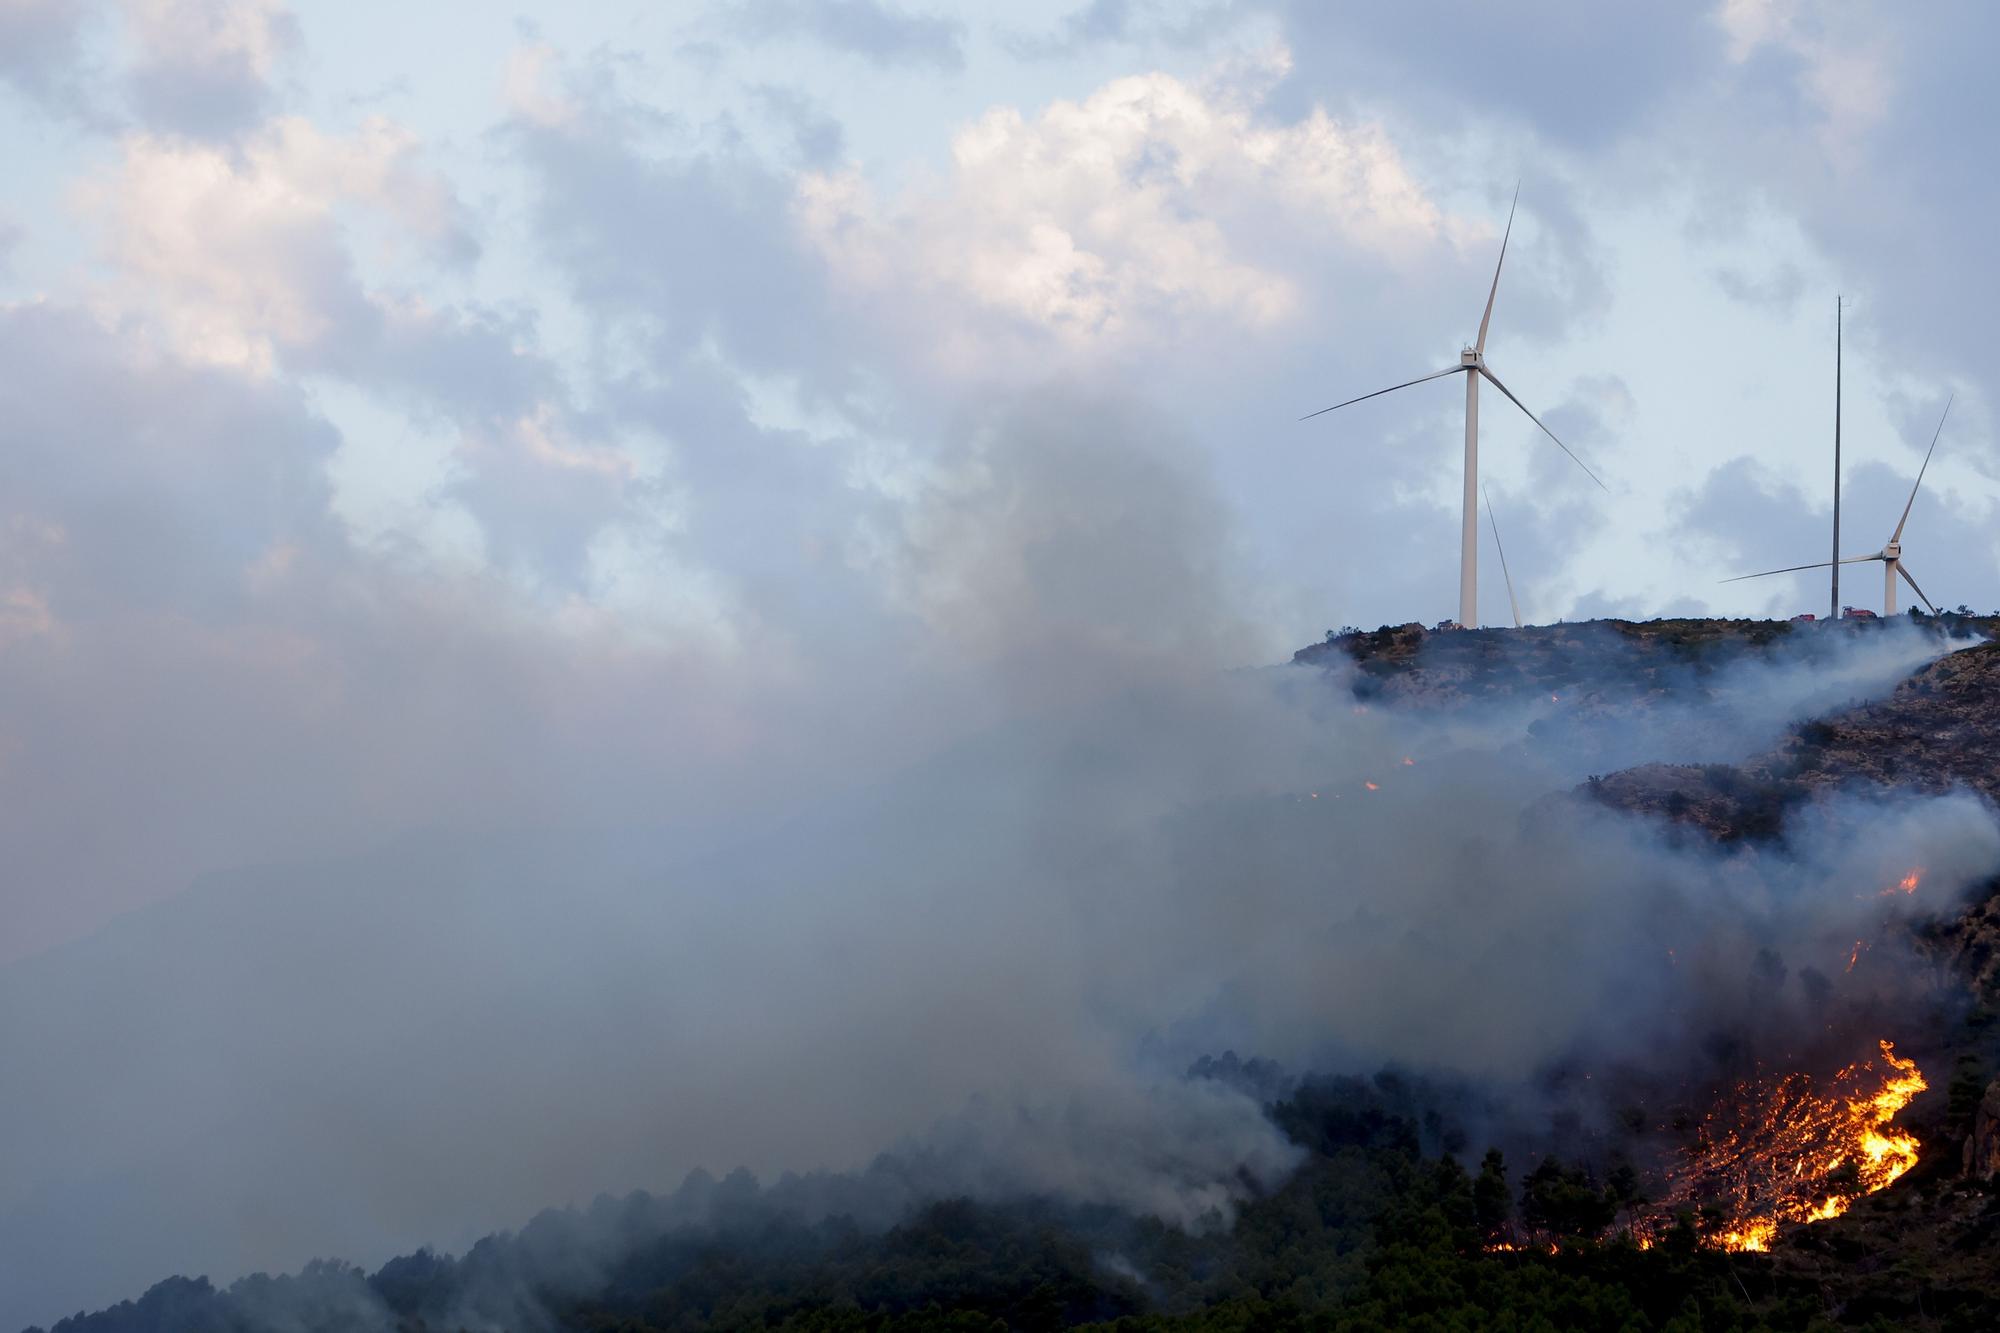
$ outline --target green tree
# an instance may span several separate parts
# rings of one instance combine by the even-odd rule
[[[1565,1168],[1553,1157],[1547,1157],[1524,1181],[1520,1210],[1524,1224],[1534,1231],[1558,1238],[1583,1238],[1596,1236],[1610,1227],[1616,1217],[1617,1203],[1608,1192],[1597,1187],[1586,1170]]]
[[[1514,1212],[1503,1154],[1496,1148],[1489,1148],[1482,1161],[1480,1171],[1472,1186],[1473,1199],[1477,1225],[1484,1235],[1490,1237],[1501,1235],[1507,1228]]]

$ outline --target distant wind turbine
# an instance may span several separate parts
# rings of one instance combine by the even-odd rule
[[[1302,421],[1413,385],[1462,373],[1466,376],[1465,442],[1462,503],[1460,588],[1458,624],[1469,628],[1478,625],[1477,594],[1477,514],[1480,491],[1478,476],[1478,386],[1482,376],[1519,409],[1601,488],[1607,489],[1594,472],[1509,390],[1485,362],[1484,348],[1519,191],[1517,186],[1492,284],[1474,345],[1462,349],[1459,364],[1419,378],[1341,402],[1302,417]]]
[[[1923,478],[1936,447],[1955,395],[1947,403],[1903,512],[1889,540],[1879,552],[1870,554],[1736,577],[1722,582],[1730,582],[1810,569],[1828,568],[1840,564],[1882,561],[1885,567],[1884,616],[1897,614],[1897,578],[1901,576],[1934,615],[1938,609],[1923,592],[1902,563],[1901,538]]]

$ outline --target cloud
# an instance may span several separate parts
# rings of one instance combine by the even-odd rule
[[[1242,17],[1238,8],[1224,1],[1195,4],[1165,4],[1158,0],[1087,0],[1062,17],[1054,29],[1041,33],[1001,30],[1000,43],[1014,56],[1026,60],[1066,59],[1111,44],[1157,42],[1188,47],[1223,32]]]
[[[1395,6],[1335,7],[1299,0],[1276,0],[1268,5],[1296,58],[1288,88],[1280,91],[1281,104],[1391,105],[1396,120],[1451,135],[1523,127],[1556,148],[1599,149],[1649,128],[1661,110],[1683,94],[1689,70],[1715,58],[1723,37],[1696,6],[1651,6],[1618,15],[1616,21],[1581,20],[1573,6],[1553,0],[1518,5],[1501,21],[1475,0],[1458,0],[1420,10]]]
[[[313,375],[336,378],[391,409],[438,422],[452,443],[455,469],[444,487],[410,500],[419,530],[438,506],[458,506],[479,525],[484,550],[496,567],[533,585],[573,590],[586,580],[590,547],[609,524],[638,524],[656,507],[651,475],[623,440],[583,420],[561,375],[540,349],[531,318],[481,307],[434,304],[423,291],[371,279],[359,240],[377,240],[367,254],[385,267],[464,269],[479,251],[471,219],[446,178],[427,167],[417,138],[395,122],[371,116],[349,135],[329,135],[301,118],[279,118],[230,148],[143,133],[122,140],[118,162],[77,192],[83,213],[101,223],[115,278],[98,293],[103,304],[151,329],[168,357],[266,376]]]
[[[1826,254],[1850,299],[1849,337],[1878,345],[1895,372],[1939,388],[1947,384],[1974,391],[1960,396],[1961,427],[1989,440],[2000,390],[1986,361],[1972,352],[1985,338],[1985,313],[2000,299],[1990,267],[1968,261],[1984,247],[1983,219],[2000,206],[2000,189],[1983,173],[1965,171],[1963,128],[1974,115],[1982,76],[1974,52],[1998,32],[1994,12],[1980,5],[1951,5],[1918,14],[1867,15],[1777,3],[1730,3],[1717,11],[1718,28],[1729,35],[1731,60],[1717,80],[1719,95],[1688,120],[1686,133],[1711,137],[1717,148],[1701,176],[1718,200],[1749,197],[1776,202]]]
[[[740,41],[756,44],[805,39],[884,67],[915,66],[950,72],[963,68],[963,24],[954,18],[906,9],[887,0],[737,0],[718,14],[723,25]]]
[[[122,0],[137,58],[126,74],[130,98],[141,120],[153,129],[208,139],[227,138],[258,124],[275,101],[273,81],[282,60],[300,45],[297,21],[279,0]]]
[[[421,168],[415,137],[389,120],[371,117],[354,135],[330,136],[301,118],[274,121],[234,150],[141,133],[123,139],[117,166],[91,180],[77,194],[84,213],[104,226],[107,254],[127,281],[111,297],[155,318],[177,354],[196,360],[270,370],[280,355],[306,355],[337,342],[342,332],[392,313],[374,305],[361,286],[342,226],[343,210],[356,204],[395,224],[394,239],[413,241],[433,256],[458,260],[473,246],[457,201],[442,178]]]
[[[1767,272],[1752,274],[1733,267],[1717,269],[1710,275],[1719,287],[1733,299],[1751,305],[1771,307],[1787,313],[1795,308],[1804,294],[1805,276],[1796,265],[1782,264]]]
[[[887,491],[906,488],[964,435],[966,404],[1045,387],[1052,370],[1152,404],[1186,433],[1288,473],[1254,498],[1274,599],[1303,582],[1297,632],[1316,634],[1365,581],[1370,601],[1388,605],[1426,579],[1422,567],[1374,574],[1325,558],[1324,532],[1337,527],[1357,547],[1448,519],[1432,495],[1438,459],[1455,454],[1456,428],[1439,425],[1451,395],[1407,395],[1400,412],[1302,428],[1290,420],[1344,387],[1393,383],[1447,355],[1474,328],[1505,205],[1471,220],[1433,202],[1383,130],[1319,115],[1274,121],[1260,100],[1283,60],[1270,54],[1187,81],[1159,74],[1117,81],[1038,111],[998,108],[959,130],[949,171],[885,192],[846,168],[789,173],[724,123],[695,125],[652,109],[629,63],[547,60],[536,76],[563,116],[515,115],[506,133],[531,189],[535,241],[589,320],[609,418],[659,441],[688,543],[746,569],[768,566],[785,543],[746,559],[739,520],[756,506],[731,474],[782,477],[780,513],[809,513],[790,499],[811,475],[850,472]],[[1531,199],[1516,227],[1504,316],[1507,340],[1561,326],[1585,281],[1552,236],[1573,226],[1560,207]],[[766,419],[774,396],[813,423],[810,455],[743,422]],[[1340,480],[1356,449],[1367,449],[1381,485],[1362,489]],[[816,550],[854,550],[837,525],[802,518]],[[1540,411],[1562,405],[1528,380],[1518,385]],[[1507,362],[1517,380],[1534,373],[1518,351]]]
[[[1135,6],[1132,0],[1090,0],[1064,16],[1055,33],[1047,36],[1013,33],[1002,40],[1017,55],[1030,59],[1064,55],[1098,44],[1128,40],[1135,26]]]
[[[569,122],[576,113],[575,105],[557,89],[551,87],[551,75],[560,60],[560,53],[547,42],[531,42],[518,47],[509,58],[503,79],[503,95],[511,112],[526,122],[548,128],[559,127]]]
[[[185,366],[136,349],[89,317],[47,304],[0,307],[0,337],[7,344],[9,446],[4,460],[15,549],[8,568],[33,579],[60,618],[92,618],[167,608],[196,617],[244,605],[247,575],[273,550],[301,545],[323,550],[332,539],[318,467],[337,442],[331,432],[304,413],[294,390],[271,383],[247,383],[203,366]]]
[[[1297,319],[1304,296],[1292,271],[1267,253],[1274,233],[1295,246],[1309,230],[1396,267],[1462,231],[1424,192],[1379,127],[1341,123],[1317,111],[1290,125],[1266,123],[1240,89],[1195,86],[1163,73],[1117,79],[1078,102],[1058,101],[1031,118],[1012,108],[995,108],[953,137],[951,173],[942,181],[884,201],[852,173],[807,176],[798,195],[800,222],[842,286],[858,298],[893,310],[957,311],[945,326],[926,318],[923,332],[938,363],[968,374],[1011,341],[1030,338],[1019,355],[1156,347],[1190,324],[1215,322],[1258,333]]]
[[[527,178],[535,240],[576,299],[602,319],[647,342],[649,355],[680,358],[710,343],[742,370],[793,373],[812,366],[834,376],[842,340],[831,326],[818,261],[793,236],[788,178],[729,133],[689,130],[627,96],[615,70],[595,63],[584,69],[550,68],[543,74],[571,112],[557,123],[517,115],[508,135]]]
[[[786,128],[790,135],[799,162],[809,169],[826,169],[834,166],[842,156],[845,144],[844,133],[840,123],[811,100],[793,88],[762,85],[753,90],[754,96],[768,114]]]
[[[1853,30],[1835,36],[1820,14],[1789,0],[1724,0],[1714,17],[1728,38],[1727,59],[1740,66],[1774,50],[1795,65],[1795,85],[1817,115],[1822,148],[1832,158],[1852,161],[1861,148],[1859,141],[1882,122],[1893,97],[1891,63],[1880,29],[1871,24],[1866,42],[1853,40],[1861,34]]]
[[[0,81],[22,96],[48,110],[94,123],[99,120],[86,76],[85,38],[89,29],[101,19],[103,5],[80,0],[0,0]]]

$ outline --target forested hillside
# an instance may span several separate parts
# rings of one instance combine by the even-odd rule
[[[722,1329],[855,1330],[1433,1328],[1805,1329],[1839,1323],[1880,1327],[1991,1328],[2000,1317],[2000,1266],[1982,1240],[2000,1230],[2000,1192],[1937,1174],[1863,1203],[1796,1253],[1737,1254],[1703,1246],[1715,1218],[1687,1213],[1646,1250],[1614,1229],[1647,1205],[1629,1168],[1598,1174],[1551,1159],[1518,1163],[1468,1145],[1447,1091],[1388,1071],[1372,1079],[1308,1080],[1271,1110],[1308,1157],[1283,1188],[1195,1235],[1109,1211],[940,1200],[886,1231],[872,1233],[841,1217],[802,1223],[746,1178],[690,1184],[715,1206],[710,1222],[654,1227],[689,1201],[635,1196],[541,1216],[517,1235],[490,1239],[459,1260],[419,1252],[370,1273],[332,1262],[289,1277],[247,1279],[221,1291],[202,1280],[170,1279],[128,1305],[57,1324],[58,1333],[118,1333],[295,1327],[331,1329],[545,1327],[620,1331]],[[1951,1246],[1932,1267],[1855,1265],[1854,1257],[1912,1219],[1948,1210],[1955,1220]]]

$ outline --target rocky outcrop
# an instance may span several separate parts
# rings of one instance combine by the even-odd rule
[[[1694,765],[1653,763],[1618,771],[1590,781],[1582,791],[1595,801],[1627,811],[1662,817],[1680,829],[1696,832],[1722,842],[1776,836],[1787,811],[1809,795],[1809,787],[1745,767],[1718,764]]]
[[[1971,1129],[1963,1150],[1963,1167],[1966,1177],[1988,1182],[2000,1176],[2000,1079],[1988,1085],[1974,1114]]]
[[[1769,776],[1781,776],[1811,789],[1860,782],[1924,791],[1940,791],[1956,786],[1971,787],[2000,804],[2000,643],[1987,643],[1947,655],[1907,678],[1887,698],[1801,725],[1775,752],[1744,767]]]
[[[1776,834],[1790,808],[1831,790],[1857,785],[1934,792],[1965,786],[2000,804],[2000,642],[1955,651],[1914,673],[1885,698],[1801,724],[1771,751],[1736,765],[1646,765],[1603,776],[1580,793],[1617,808],[1665,816],[1724,840]]]

